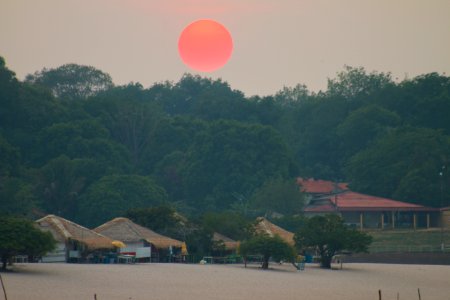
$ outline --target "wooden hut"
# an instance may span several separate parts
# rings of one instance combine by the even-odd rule
[[[115,240],[123,241],[128,247],[121,249],[121,253],[135,253],[137,258],[147,258],[147,255],[151,255],[148,258],[152,261],[172,261],[179,255],[181,255],[181,250],[183,242],[161,235],[149,229],[139,225],[126,218],[120,217],[112,220],[94,229],[94,231]]]
[[[57,242],[57,249],[41,258],[43,262],[74,262],[82,260],[89,254],[95,252],[108,252],[114,249],[111,239],[82,226],[58,216],[52,215],[48,215],[36,221],[37,226],[42,230],[50,232]]]
[[[277,235],[281,237],[284,241],[291,245],[295,245],[294,238],[294,233],[288,231],[272,223],[265,218],[263,217],[259,217],[256,221],[255,229],[256,233],[262,234],[266,234],[270,236],[274,236]]]

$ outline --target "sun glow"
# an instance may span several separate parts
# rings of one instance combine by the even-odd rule
[[[212,20],[198,20],[188,25],[182,32],[179,38],[178,45],[179,54],[184,63],[194,70],[205,72],[212,72],[224,66],[231,56],[233,48],[233,44],[231,35],[227,29],[221,24]]]

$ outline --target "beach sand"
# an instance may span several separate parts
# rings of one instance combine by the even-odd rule
[[[325,270],[313,265],[307,265],[304,271],[297,271],[289,264],[282,265],[271,264],[271,270],[262,270],[255,265],[246,268],[242,265],[209,265],[163,264],[106,265],[96,264],[41,264],[16,264],[11,272],[1,273],[6,289],[8,300],[47,300],[58,299],[67,300],[94,299],[95,293],[98,300],[132,299],[165,300],[238,300],[242,299],[273,300],[292,300],[296,299],[309,300],[324,299],[361,300],[378,299],[378,290],[382,289],[382,300],[397,299],[398,292],[401,300],[418,299],[418,287],[423,300],[450,300],[450,266],[424,265],[366,264],[344,264],[344,270]],[[0,300],[5,299],[0,289]]]

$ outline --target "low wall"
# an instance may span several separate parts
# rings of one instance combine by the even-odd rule
[[[382,263],[405,264],[417,264],[440,265],[450,265],[450,253],[439,253],[433,252],[435,253],[383,253],[355,254],[345,257],[344,262],[349,263]]]

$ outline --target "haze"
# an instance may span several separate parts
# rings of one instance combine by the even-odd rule
[[[177,51],[177,40],[184,26],[197,19],[206,18],[214,19],[225,25],[231,32],[234,42],[234,52],[227,65],[215,73],[199,75],[226,80],[234,89],[242,90],[247,96],[273,94],[284,86],[293,86],[299,83],[306,84],[310,90],[316,91],[326,88],[327,78],[333,78],[345,65],[365,67],[367,71],[391,72],[396,80],[431,72],[450,73],[450,1],[446,0],[328,0],[286,0],[278,1],[256,0],[68,0],[0,0],[0,55],[4,57],[8,67],[16,72],[19,79],[44,67],[51,68],[70,63],[90,65],[110,74],[117,85],[140,81],[145,87],[164,80],[178,81],[185,72],[193,72],[182,63]]]

